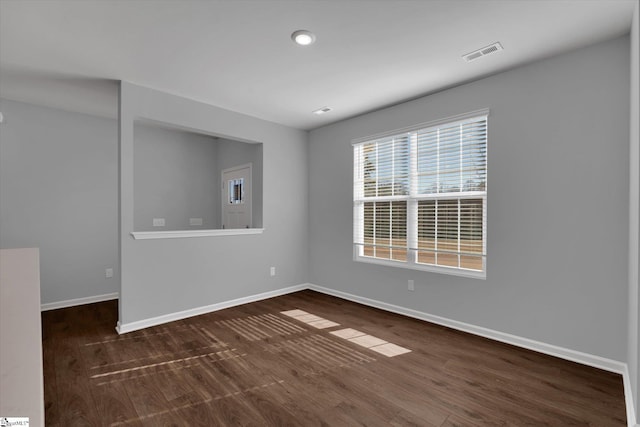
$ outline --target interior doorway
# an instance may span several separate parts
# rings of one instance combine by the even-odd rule
[[[252,181],[251,177],[252,173],[252,163],[246,164],[222,170],[222,229],[251,228],[252,224]]]

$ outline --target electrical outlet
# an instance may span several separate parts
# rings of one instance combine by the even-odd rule
[[[276,275],[276,267],[271,267],[270,270],[270,276],[272,276],[272,277]]]
[[[203,224],[203,219],[201,218],[190,218],[189,221],[190,226],[202,226]]]
[[[165,226],[165,219],[163,218],[153,218],[153,222],[152,222],[154,227],[161,227]]]
[[[113,276],[113,268],[106,268],[105,271],[105,277],[108,278],[112,278]]]
[[[413,291],[415,290],[414,285],[414,280],[408,280],[408,289],[409,291]]]

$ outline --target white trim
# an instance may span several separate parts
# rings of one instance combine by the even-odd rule
[[[120,335],[149,327],[240,305],[308,289],[343,299],[447,327],[542,353],[622,375],[623,379],[625,401],[628,427],[640,427],[636,420],[628,367],[626,363],[589,354],[509,334],[430,314],[328,288],[310,283],[305,283],[281,289],[174,313],[125,324],[117,323],[116,330]]]
[[[115,330],[120,334],[126,333],[166,323],[220,310],[266,299],[308,289],[308,284],[301,284],[249,296],[186,310],[179,312],[122,324],[119,320]]]
[[[249,228],[245,229],[220,229],[198,230],[183,230],[161,231],[131,232],[131,236],[136,240],[158,239],[181,238],[206,237],[238,235],[244,235],[261,234],[264,232],[264,228]]]
[[[627,427],[640,427],[640,424],[636,418],[635,407],[632,391],[630,377],[627,363],[624,367],[623,378],[624,392],[627,417]]]
[[[623,377],[624,395],[628,427],[640,427],[640,424],[636,418],[630,379],[627,363],[601,357],[537,341],[446,318],[359,296],[309,283],[308,289],[354,302],[447,327],[530,350],[601,369],[610,372],[619,374]]]
[[[444,124],[449,124],[454,125],[481,117],[489,118],[490,108],[486,108],[444,118],[409,126],[364,137],[355,138],[351,142],[352,145],[356,145],[392,136],[399,134],[406,133],[438,126]]]
[[[438,265],[424,264],[415,262],[417,250],[411,248],[407,249],[408,259],[413,259],[413,262],[378,258],[360,255],[357,246],[364,246],[360,244],[354,244],[354,262],[359,262],[363,263],[374,264],[390,267],[424,271],[476,279],[486,280],[486,271],[480,271],[467,269],[459,267],[451,267]],[[487,257],[483,256],[483,264]]]
[[[312,284],[309,284],[309,289],[387,311],[422,320],[498,341],[579,363],[623,375],[626,368],[626,363],[565,348],[513,335],[462,322],[379,301]]]
[[[459,126],[460,138],[466,135],[461,125],[468,123],[479,129],[487,129],[488,110],[480,112],[472,112],[440,120],[406,129],[402,134],[393,133],[382,138],[354,143],[353,148],[354,153],[353,226],[354,243],[353,256],[354,261],[359,262],[384,265],[390,267],[427,271],[484,280],[486,279],[486,211],[487,199],[486,180],[484,191],[464,191],[462,163],[458,178],[459,192],[441,193],[440,170],[442,137],[441,132],[442,128],[453,129]],[[376,227],[378,216],[376,203],[386,203],[390,205],[395,201],[406,203],[406,221],[405,225],[406,245],[398,248],[406,249],[406,260],[385,259],[375,256],[365,256],[364,249],[367,245],[364,215],[365,205],[373,203],[373,231],[374,247],[377,235]],[[396,151],[398,145],[404,151],[408,143],[408,153],[406,157],[409,164],[408,177],[410,181],[408,194],[401,195],[371,196],[365,195],[366,156],[363,146],[371,144],[375,159],[374,171],[379,170],[380,146],[391,146],[391,152],[383,155],[385,162],[391,161],[391,181],[395,187],[396,179],[394,164]],[[466,255],[461,250],[461,206],[464,200],[481,199],[482,225],[482,269],[478,270],[462,267],[462,255]],[[435,262],[431,264],[419,262],[418,236],[420,227],[418,223],[419,211],[419,202],[425,200],[435,200],[434,212],[435,236]],[[417,134],[423,131],[433,133],[429,140],[433,139],[427,148],[431,156],[435,145],[436,185],[436,193],[426,194],[419,193],[417,188],[418,152],[420,142]],[[439,201],[450,200],[457,204],[457,251],[439,251],[438,246],[440,239],[438,229]],[[447,252],[457,257],[457,266],[448,266],[438,262],[439,254]],[[457,141],[459,153],[453,155],[459,162],[463,161],[462,139],[456,138],[450,142]],[[473,141],[486,148],[488,138],[479,136]],[[393,208],[389,208],[391,216],[385,219],[394,231]],[[378,178],[373,178],[377,189],[380,183]],[[390,248],[393,252],[394,246],[381,245]],[[442,158],[450,158],[448,154]],[[484,170],[486,176],[486,163]]]
[[[89,297],[80,298],[62,301],[41,304],[41,311],[45,311],[76,306],[100,302],[117,299],[119,298],[119,292],[114,293],[106,294]]]
[[[371,196],[354,198],[354,202],[375,202],[398,201],[413,200],[417,201],[428,200],[457,199],[471,199],[486,198],[486,191],[468,191],[466,192],[436,193],[424,194],[410,193],[409,195],[387,196]],[[410,177],[415,180],[415,175]]]

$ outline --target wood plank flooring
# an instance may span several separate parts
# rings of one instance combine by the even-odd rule
[[[42,312],[46,418],[46,426],[449,426],[626,426],[622,377],[592,368],[309,291],[301,292],[232,308],[119,336],[115,331],[118,304],[114,301]],[[348,327],[411,351],[390,357],[331,333]],[[325,327],[329,322],[318,322],[315,327],[281,312],[299,309],[340,325]]]

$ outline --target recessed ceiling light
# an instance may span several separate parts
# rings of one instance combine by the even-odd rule
[[[327,113],[333,110],[332,109],[332,108],[326,106],[312,112],[313,114],[320,115]]]
[[[303,46],[311,45],[315,42],[316,38],[314,34],[307,30],[298,30],[293,32],[291,36],[292,40],[297,44]]]

